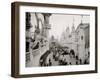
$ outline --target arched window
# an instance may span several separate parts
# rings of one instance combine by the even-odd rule
[[[83,40],[83,36],[81,36],[81,40]]]

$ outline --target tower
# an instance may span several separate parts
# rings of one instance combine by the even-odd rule
[[[81,15],[81,24],[83,24],[83,15]]]
[[[69,25],[66,29],[67,34],[69,35],[70,34]]]
[[[74,23],[74,19],[73,17],[73,22],[72,29],[72,33],[75,33],[75,28]]]
[[[70,34],[70,31],[69,26],[67,26],[65,35],[66,37],[66,41],[68,42]]]
[[[76,47],[77,46],[75,41],[76,37],[75,27],[74,22],[75,22],[73,17],[73,20],[71,32],[71,40],[70,38],[71,42],[71,46],[70,44],[71,48],[72,49],[73,49],[75,53],[76,56],[76,50],[77,52]]]

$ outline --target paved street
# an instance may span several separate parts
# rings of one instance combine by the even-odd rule
[[[45,53],[44,54],[41,58],[40,61],[41,61],[40,65],[41,64],[40,66],[52,66],[65,65],[77,65],[90,64],[88,62],[89,58],[88,58],[83,61],[81,59],[77,59],[79,58],[74,55],[75,54],[65,52],[66,51],[62,51],[61,53],[58,52],[60,51],[56,51],[56,53],[55,53],[51,50],[52,51],[49,50]],[[62,52],[64,53],[62,54],[61,55]]]

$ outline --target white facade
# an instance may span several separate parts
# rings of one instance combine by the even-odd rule
[[[89,48],[89,24],[80,24],[77,29],[76,31],[77,35],[77,43],[78,47],[77,45],[78,51],[78,55],[80,59],[84,60],[86,56],[87,54],[88,56]],[[87,47],[86,48],[86,46],[87,46]]]
[[[61,46],[67,47],[71,50],[72,48],[75,52],[75,56],[77,52],[75,51],[77,51],[76,47],[77,45],[75,41],[76,39],[75,27],[73,25],[72,28],[72,32],[70,34],[70,30],[68,26],[65,32],[64,31],[61,37],[60,44],[61,42]]]

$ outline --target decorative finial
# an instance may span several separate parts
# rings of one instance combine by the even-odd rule
[[[83,15],[81,15],[81,25],[83,22]]]

